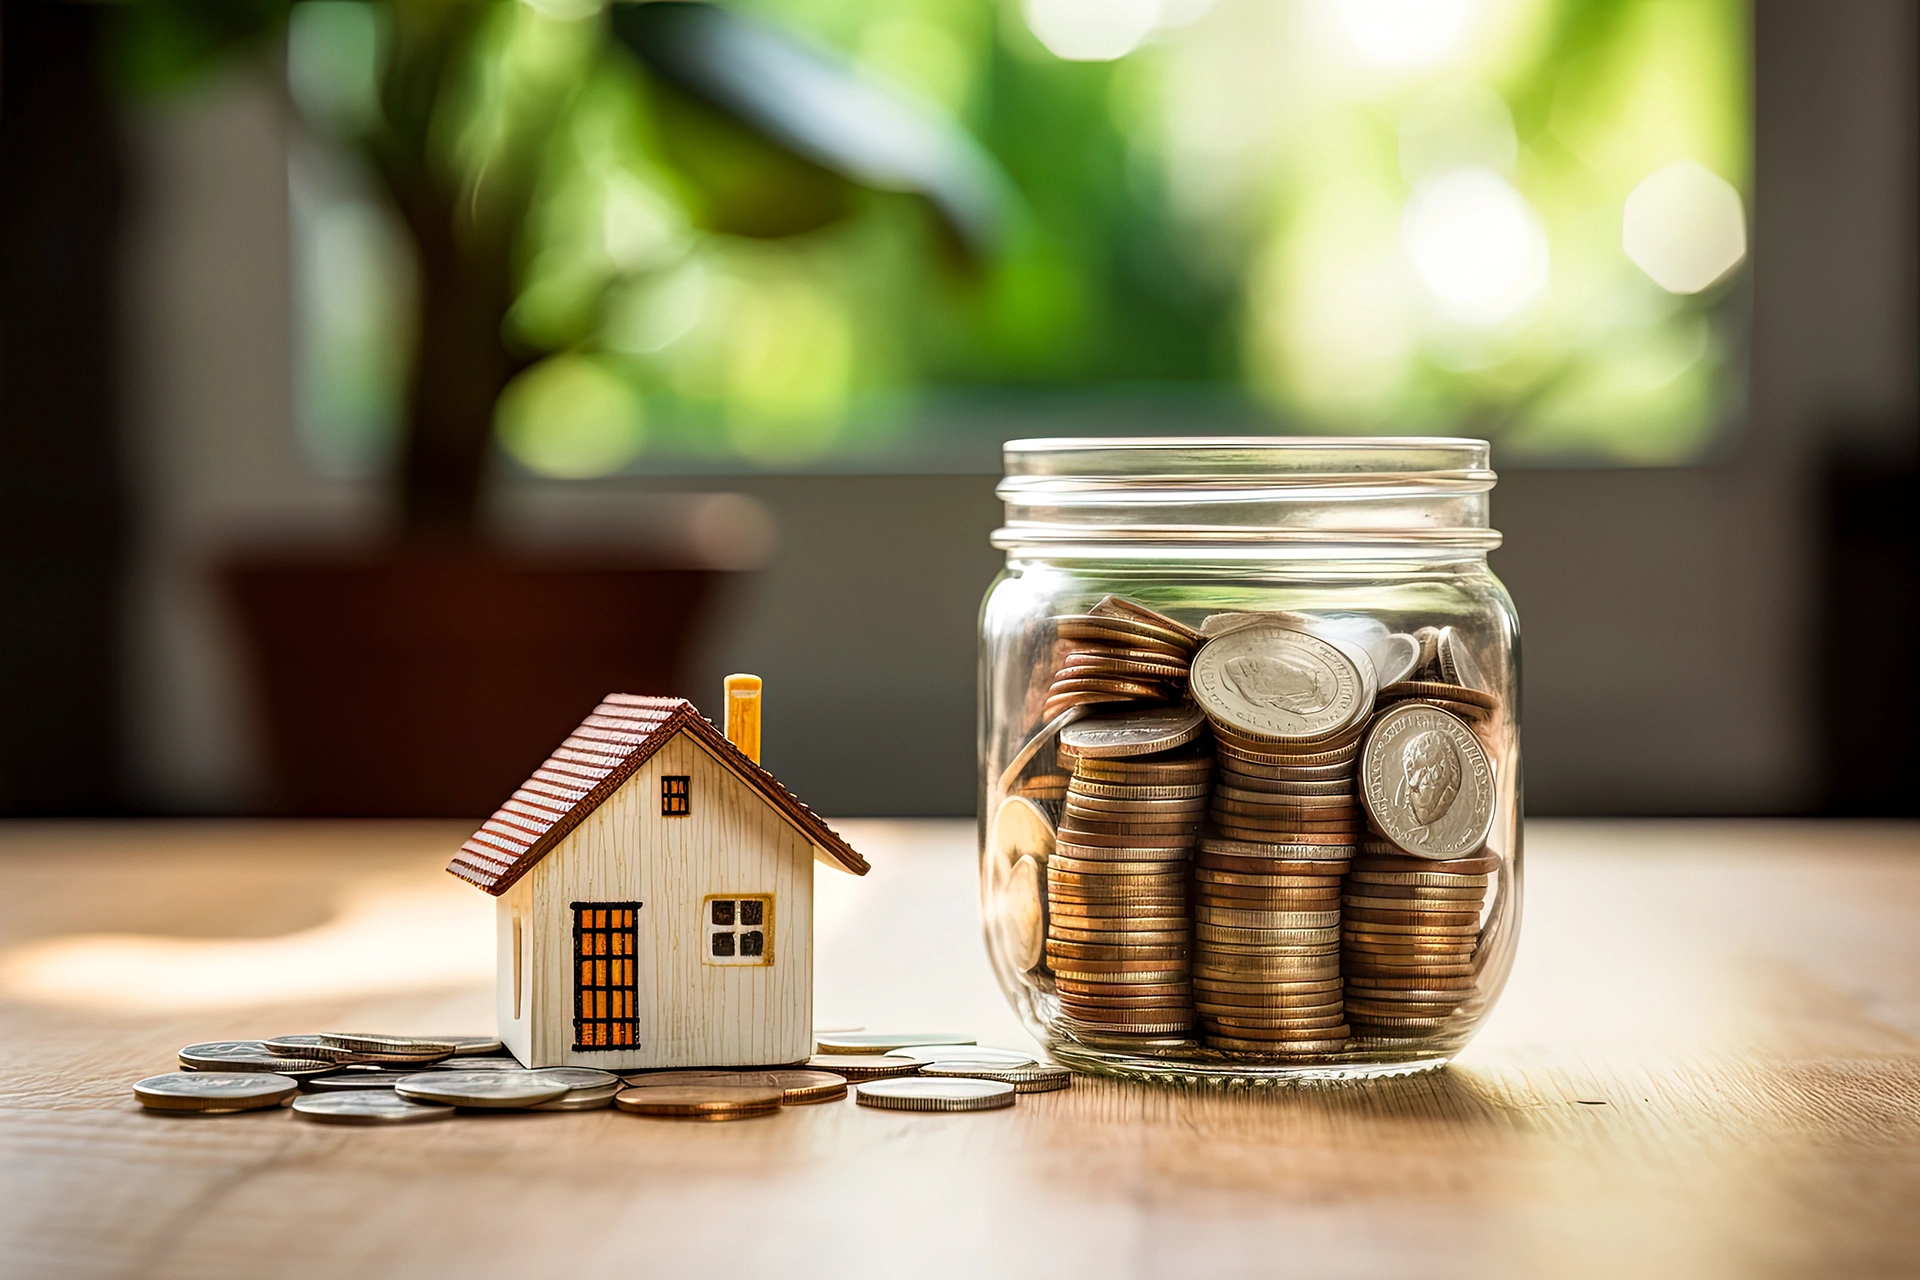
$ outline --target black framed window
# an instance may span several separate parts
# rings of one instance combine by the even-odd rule
[[[671,775],[662,777],[661,810],[663,816],[686,816],[690,814],[690,776]]]
[[[640,902],[593,903],[571,903],[574,916],[575,1004],[575,1050],[625,1049],[637,1045],[637,915]]]
[[[774,899],[772,895],[707,896],[703,906],[707,947],[703,958],[707,963],[725,965],[767,965],[773,962],[773,923]]]

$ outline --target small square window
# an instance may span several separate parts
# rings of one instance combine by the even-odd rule
[[[663,816],[686,816],[690,814],[690,776],[662,776],[662,790],[661,811]]]
[[[704,957],[705,963],[723,965],[769,965],[773,963],[772,936],[774,901],[772,895],[747,895],[711,896],[706,899],[703,914],[709,941]]]

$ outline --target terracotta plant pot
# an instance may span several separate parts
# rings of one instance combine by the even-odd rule
[[[507,799],[606,693],[666,694],[679,691],[688,640],[722,576],[717,570],[637,563],[632,553],[520,559],[483,547],[432,547],[356,556],[338,553],[287,554],[238,559],[221,574],[240,617],[256,676],[276,812],[309,816],[484,818]]]

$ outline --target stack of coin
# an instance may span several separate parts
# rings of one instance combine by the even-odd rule
[[[1367,841],[1345,884],[1343,958],[1347,1016],[1357,1033],[1375,1038],[1416,1039],[1441,1029],[1469,1001],[1476,1003],[1474,958],[1480,932],[1482,907],[1499,858],[1483,853],[1443,861],[1409,856],[1388,841]]]
[[[1500,859],[1485,850],[1496,807],[1492,763],[1469,724],[1448,705],[1455,700],[1407,696],[1382,707],[1369,726],[1361,753],[1360,780],[1370,833],[1343,894],[1342,944],[1348,1015],[1355,1028],[1372,1040],[1413,1041],[1442,1031],[1472,995],[1483,904]],[[1460,692],[1491,698],[1465,686],[1445,686]]]
[[[1207,1044],[1230,1053],[1292,1058],[1340,1051],[1347,1036],[1340,980],[1340,882],[1360,837],[1362,821],[1354,784],[1355,762],[1375,692],[1374,664],[1364,649],[1297,629],[1285,618],[1263,618],[1224,629],[1195,656],[1193,694],[1211,719],[1218,764],[1210,807],[1210,838],[1202,843],[1196,870],[1195,998]]]
[[[1195,858],[1196,931],[1194,947],[1195,1002],[1202,1035],[1208,1045],[1229,1053],[1292,1057],[1339,1051],[1349,1033],[1343,1015],[1339,931],[1341,878],[1352,852],[1350,845],[1257,843],[1222,839],[1204,839]]]
[[[1184,1038],[1192,1031],[1191,949],[1188,908],[1188,858],[1203,825],[1212,756],[1193,743],[1205,724],[1197,710],[1160,719],[1157,734],[1145,720],[1136,720],[1133,734],[1115,718],[1084,721],[1063,733],[1060,751],[1073,765],[1062,822],[1046,869],[1048,911],[1045,953],[1068,1029],[1080,1036],[1121,1040]],[[1095,754],[1143,746],[1173,747],[1144,754]]]
[[[1058,635],[1064,643],[1042,712],[1042,720],[1047,721],[1076,706],[1138,702],[1172,702],[1184,696],[1190,659],[1203,640],[1199,633],[1179,622],[1124,597],[1106,596],[1086,614],[1057,618]]]

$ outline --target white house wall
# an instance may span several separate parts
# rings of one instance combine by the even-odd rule
[[[687,735],[680,732],[504,896],[503,904],[524,892],[531,971],[523,1011],[530,1065],[566,1064],[620,1068],[791,1063],[812,1053],[812,845],[754,791]],[[574,1051],[572,902],[638,902],[638,1047],[631,1051]],[[702,909],[708,895],[774,895],[771,965],[713,965],[702,962],[708,938]],[[667,774],[690,777],[690,815],[662,816],[660,779]],[[503,1008],[511,1013],[511,959],[503,957]],[[511,908],[503,907],[503,938],[510,952]]]

